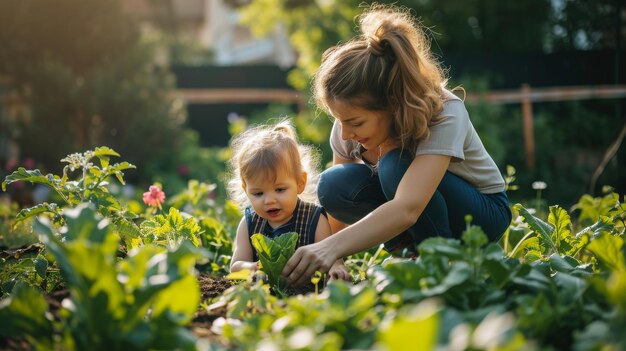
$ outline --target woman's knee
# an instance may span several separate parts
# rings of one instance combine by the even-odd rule
[[[393,198],[400,182],[406,172],[412,161],[412,157],[407,150],[393,149],[383,156],[379,162],[378,169],[381,185],[384,192],[388,199]]]
[[[382,203],[386,201],[381,189],[377,177],[373,177],[370,169],[366,166],[362,164],[344,164],[340,165],[336,165],[328,169],[321,174],[318,186],[318,197],[321,205],[331,214],[336,218],[348,223],[352,223],[370,212]]]
[[[320,174],[319,182],[317,188],[317,192],[320,203],[325,209],[334,208],[338,207],[339,194],[341,187],[340,183],[341,183],[342,174],[333,167],[331,167]]]
[[[320,175],[317,191],[318,197],[321,205],[328,209],[340,206],[345,206],[347,202],[351,201],[364,186],[363,183],[367,183],[370,181],[363,179],[367,174],[357,167],[367,168],[363,165],[351,164],[342,164],[333,166],[322,172]]]

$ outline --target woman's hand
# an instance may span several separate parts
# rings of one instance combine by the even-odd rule
[[[335,261],[328,274],[329,278],[329,281],[338,280],[342,280],[348,282],[352,282],[352,278],[342,259],[338,259],[340,260]]]
[[[316,270],[324,273],[328,272],[338,258],[327,247],[330,240],[326,240],[298,248],[286,264],[282,272],[282,276],[288,279],[293,286],[300,286],[310,281]]]

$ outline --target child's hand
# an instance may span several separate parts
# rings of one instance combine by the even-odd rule
[[[246,261],[237,261],[232,264],[230,269],[231,273],[234,272],[240,271],[246,269],[254,273],[259,270],[259,261],[252,262]]]
[[[352,278],[348,271],[343,262],[343,260],[337,260],[331,267],[328,274],[329,276],[329,281],[338,280],[343,280],[348,282],[352,282]]]

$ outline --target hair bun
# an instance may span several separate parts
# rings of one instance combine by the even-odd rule
[[[284,119],[276,124],[273,128],[272,130],[275,132],[282,134],[296,141],[298,140],[296,132],[294,127],[292,123],[288,120]]]
[[[386,39],[380,40],[375,37],[369,36],[367,37],[366,38],[367,45],[367,49],[372,55],[379,56],[385,56],[385,54],[389,52],[389,43]]]

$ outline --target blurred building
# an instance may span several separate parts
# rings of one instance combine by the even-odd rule
[[[239,16],[236,10],[239,6],[244,5],[249,0],[161,0],[157,1],[145,0],[126,0],[122,2],[124,12],[139,19],[143,30],[147,32],[158,29],[188,37],[213,52],[213,64],[226,66],[233,65],[264,64],[275,64],[281,68],[291,67],[295,64],[296,54],[289,44],[286,31],[279,23],[270,36],[263,38],[257,38],[252,35],[248,28],[239,25]]]
[[[177,80],[178,92],[187,103],[187,127],[199,131],[201,143],[205,146],[226,146],[230,138],[228,126],[233,116],[248,117],[266,109],[272,103],[287,104],[298,110],[303,104],[301,96],[290,87],[286,80],[288,70],[295,65],[296,55],[289,43],[285,28],[279,24],[269,36],[262,38],[254,37],[249,29],[239,24],[238,8],[252,0],[123,0],[123,11],[138,20],[142,31],[149,37],[152,33],[162,33],[186,42],[188,46],[199,45],[211,53],[210,59],[192,60],[176,58],[171,46],[164,45],[155,61],[169,65]]]

